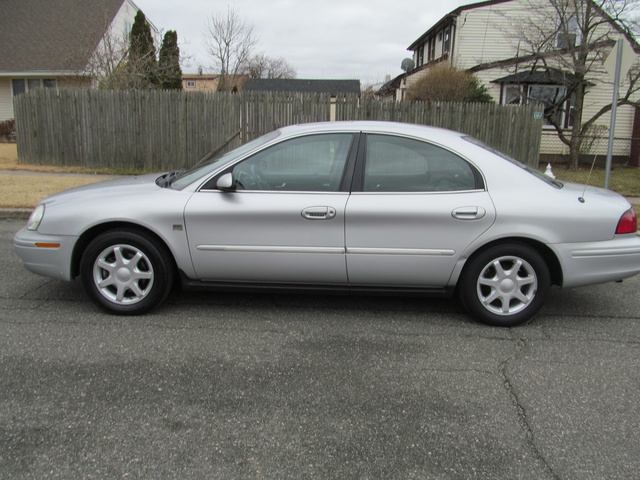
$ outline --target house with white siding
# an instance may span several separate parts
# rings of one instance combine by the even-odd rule
[[[121,37],[129,34],[138,8],[132,0],[2,0],[2,13],[0,17],[0,93],[0,121],[13,118],[13,97],[29,90],[39,88],[89,88],[93,85],[91,77],[86,67],[107,37]],[[153,32],[155,27],[150,23]]]
[[[518,28],[532,18],[532,1],[537,2],[539,9],[551,8],[548,0],[489,0],[459,7],[444,16],[411,44],[407,49],[413,53],[414,69],[388,83],[380,92],[384,95],[397,101],[404,100],[407,88],[435,66],[444,64],[474,73],[498,103],[506,104],[535,103],[548,106],[554,98],[562,98],[570,73],[563,71],[560,64],[555,72],[532,69],[530,59],[526,57],[523,39],[518,34]],[[597,72],[591,74],[585,85],[586,90],[583,119],[589,118],[605,105],[612,104],[613,84],[604,67],[597,66]],[[640,116],[635,106],[623,105],[618,108],[615,137],[632,139],[634,127],[640,132]],[[568,154],[568,147],[558,139],[552,126],[545,124],[541,149],[541,154],[556,157]],[[625,162],[631,156],[631,164],[639,165],[640,151],[631,152],[633,142],[629,140],[615,142],[613,155]],[[608,16],[598,28],[603,29],[605,36],[611,39],[605,48],[613,49],[614,38],[625,37],[624,33]],[[575,42],[576,28],[569,24],[564,34],[553,40],[559,50],[565,47],[567,41]],[[570,98],[561,107],[558,114],[564,128],[571,129],[568,113],[572,107]],[[596,123],[602,127],[600,131],[608,131],[610,117],[608,113],[599,118]],[[594,144],[590,153],[605,154],[607,141]],[[551,22],[559,22],[552,10],[539,17]],[[640,52],[640,47],[627,35],[636,52]]]

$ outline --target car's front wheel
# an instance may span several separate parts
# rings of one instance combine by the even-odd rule
[[[80,265],[80,275],[87,294],[98,306],[111,313],[126,315],[135,315],[144,313],[162,303],[172,288],[173,269],[163,248],[148,235],[132,230],[114,230],[103,233],[90,242],[83,254]]]
[[[471,314],[481,322],[492,325],[509,327],[518,325],[534,317],[542,306],[550,284],[550,276],[548,266],[540,254],[532,248],[524,244],[514,243],[493,246],[470,259],[463,273],[459,291],[462,301]]]

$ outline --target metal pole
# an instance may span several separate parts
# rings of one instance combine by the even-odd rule
[[[610,128],[605,171],[605,181],[604,188],[607,189],[609,188],[610,175],[612,162],[612,156],[613,144],[615,133],[615,127],[617,111],[617,106],[619,90],[621,64],[623,49],[622,39],[619,39],[616,44],[616,58],[613,95],[611,113]]]

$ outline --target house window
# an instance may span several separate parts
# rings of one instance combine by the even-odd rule
[[[448,52],[450,51],[451,43],[451,28],[447,28],[444,32],[443,47],[443,53]]]
[[[417,52],[417,66],[420,66],[424,64],[424,45],[423,45],[421,46],[420,46]]]
[[[562,128],[572,128],[572,123],[570,114],[573,108],[573,95],[567,99],[566,87],[557,85],[518,85],[508,84],[503,86],[502,99],[502,103],[506,105],[522,105],[526,104],[539,105],[544,108],[546,126],[551,126],[550,115]]]
[[[26,81],[23,79],[14,79],[12,80],[12,84],[13,96],[18,95],[24,93],[26,90]]]
[[[12,86],[13,96],[18,95],[27,91],[36,89],[41,88],[56,88],[57,84],[56,79],[45,79],[32,78],[28,79],[12,79]]]
[[[435,49],[436,43],[434,38],[429,39],[428,50],[428,61],[430,61],[435,59]]]
[[[503,92],[503,105],[520,105],[524,103],[523,86],[519,85],[504,85]]]
[[[528,95],[528,103],[544,107],[545,123],[550,124],[549,115],[557,123],[563,126],[564,120],[564,106],[566,94],[566,88],[562,86],[544,85],[530,85]]]
[[[579,42],[579,30],[578,19],[574,13],[566,18],[560,18],[559,23],[557,39],[557,48],[564,49],[576,46]]]
[[[196,86],[196,81],[194,80],[187,80],[186,83],[186,88],[195,88]]]

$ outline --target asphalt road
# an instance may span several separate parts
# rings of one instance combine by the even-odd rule
[[[455,302],[410,298],[193,294],[173,293],[165,307],[139,318],[108,317],[88,302],[78,282],[71,284],[41,278],[24,270],[12,249],[12,236],[25,222],[0,220],[0,479],[178,478],[183,479],[639,479],[640,470],[640,280],[569,290],[554,289],[541,315],[529,324],[512,330],[474,324]]]

